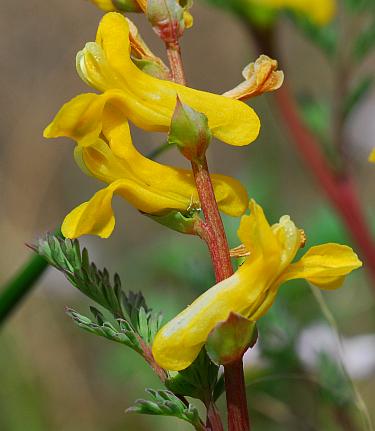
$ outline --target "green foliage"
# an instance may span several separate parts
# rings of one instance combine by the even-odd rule
[[[347,8],[352,11],[357,12],[361,12],[370,10],[375,11],[375,2],[372,0],[344,0],[344,3]]]
[[[327,140],[327,136],[329,132],[330,126],[330,122],[331,118],[329,105],[327,102],[313,99],[310,95],[304,95],[301,97],[299,97],[299,102],[300,112],[304,120],[309,127],[314,133],[317,136],[322,140]]]
[[[205,429],[199,417],[197,409],[192,405],[184,402],[170,391],[166,390],[159,390],[147,389],[146,391],[150,396],[152,400],[145,400],[141,399],[136,401],[135,405],[127,410],[127,413],[138,413],[151,415],[172,416],[190,423],[196,430],[203,431]]]
[[[165,383],[167,388],[179,395],[184,395],[199,399],[205,403],[213,399],[213,395],[218,381],[218,375],[219,367],[210,360],[204,348],[203,348],[195,361],[187,368],[179,372],[175,375],[169,378]]]
[[[85,247],[81,252],[78,240],[61,239],[49,233],[45,238],[40,239],[35,248],[38,254],[42,256],[53,266],[64,274],[71,284],[84,294],[110,312],[117,321],[119,327],[117,331],[110,322],[105,322],[102,314],[94,308],[92,309],[97,323],[72,311],[67,313],[82,327],[92,332],[107,338],[124,343],[125,338],[137,334],[148,344],[150,345],[162,322],[162,314],[153,312],[147,305],[141,292],[135,293],[131,291],[127,294],[122,288],[120,277],[115,273],[112,282],[107,270],[98,270],[95,264],[90,261],[88,253]],[[134,340],[129,344],[137,350]]]
[[[354,55],[355,59],[359,62],[365,59],[372,52],[375,47],[375,24],[374,19],[369,26],[364,29],[358,37],[355,44],[354,51]]]
[[[72,309],[68,308],[66,310],[67,314],[71,317],[78,326],[87,331],[94,334],[125,345],[131,348],[140,354],[142,354],[142,349],[140,345],[138,336],[127,321],[119,319],[117,321],[117,328],[111,323],[105,320],[104,316],[98,310],[91,306],[91,310],[94,315],[96,322],[87,317],[80,314]]]
[[[374,76],[364,76],[351,91],[347,97],[344,103],[343,113],[344,117],[347,117],[363,99],[369,92],[374,82]],[[375,36],[375,30],[373,35]],[[374,44],[375,42],[375,37],[374,38]]]

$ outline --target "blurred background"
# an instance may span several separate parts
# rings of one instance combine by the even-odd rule
[[[43,129],[64,102],[88,89],[75,72],[75,54],[86,42],[94,39],[101,12],[85,0],[31,0],[24,2],[0,0],[0,39],[2,96],[0,100],[0,238],[0,283],[7,281],[31,254],[24,243],[31,243],[47,231],[53,231],[73,207],[90,198],[100,185],[95,179],[84,176],[72,160],[73,143],[63,139],[47,141],[42,138]],[[2,328],[0,335],[0,429],[6,431],[76,431],[189,430],[189,426],[174,419],[125,415],[125,409],[142,396],[145,387],[161,387],[152,372],[131,350],[80,331],[64,313],[66,304],[84,313],[88,310],[89,300],[71,287],[61,274],[50,268],[32,292]],[[265,431],[297,430],[363,430],[352,387],[342,370],[339,349],[335,335],[310,289],[302,280],[284,285],[272,311],[261,321],[259,346],[246,356],[249,406],[255,429]],[[274,105],[272,95],[265,95],[250,103],[261,117],[262,131],[258,140],[249,147],[235,148],[216,141],[210,148],[209,160],[211,171],[235,176],[248,186],[249,194],[263,205],[270,221],[276,222],[281,215],[288,214],[306,231],[309,246],[324,242],[352,243],[345,229],[298,155]],[[81,243],[87,246],[95,263],[120,274],[127,289],[142,290],[153,308],[162,310],[166,319],[171,318],[214,282],[205,245],[198,240],[169,231],[140,215],[124,201],[115,200],[117,227],[109,240],[83,238]],[[196,1],[193,10],[195,26],[185,34],[182,43],[187,79],[191,86],[220,94],[240,83],[242,68],[257,57],[249,30],[236,16],[202,1]],[[345,365],[375,421],[375,288],[362,268],[350,276],[342,289],[324,294],[324,298],[336,321],[343,338]],[[280,19],[277,31],[280,61],[293,93],[300,96],[317,95],[329,103],[333,101],[336,75],[320,51],[288,19]],[[370,224],[374,228],[374,197],[375,167],[366,161],[374,142],[375,92],[368,92],[347,121],[345,152],[350,160],[355,182]],[[134,143],[145,153],[162,143],[165,136],[134,131]],[[150,46],[164,58],[163,48],[143,16],[134,16],[135,21]],[[225,218],[230,244],[235,247],[238,221]],[[188,165],[173,149],[159,160],[180,166]],[[363,66],[363,70],[374,71],[375,60],[370,58]]]

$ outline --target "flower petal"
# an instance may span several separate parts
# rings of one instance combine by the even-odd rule
[[[281,250],[274,234],[265,216],[262,208],[252,199],[250,202],[250,216],[245,215],[241,219],[240,226],[237,232],[238,237],[250,253],[249,259],[254,259],[260,256],[267,256],[270,260],[277,259],[280,254]]]
[[[354,270],[362,266],[362,263],[350,247],[343,245],[331,243],[313,247],[297,262],[289,266],[282,276],[282,282],[293,279],[302,278],[323,289],[335,289],[341,286],[344,280],[344,277]]]
[[[272,9],[290,9],[305,15],[316,24],[322,26],[328,24],[332,19],[337,9],[336,0],[313,0],[315,1],[307,0],[250,0],[254,4],[259,5],[259,7],[268,7]]]
[[[375,163],[375,148],[371,153],[369,157],[369,161]]]
[[[238,146],[245,145],[255,140],[258,135],[260,126],[259,119],[253,110],[244,103],[217,95],[185,87],[172,82],[158,79],[146,74],[137,68],[131,60],[130,55],[129,26],[126,20],[120,13],[109,13],[104,16],[99,27],[96,40],[97,46],[101,46],[105,60],[113,71],[105,89],[113,88],[114,80],[118,81],[117,88],[121,89],[124,95],[123,103],[127,106],[128,117],[135,125],[146,130],[167,131],[173,114],[177,95],[179,96],[182,102],[203,113],[208,117],[209,125],[216,137],[229,144]],[[99,82],[101,90],[108,70],[107,66],[94,65],[95,57],[104,64],[103,56],[97,54],[98,48],[93,49],[90,43],[79,56],[81,65],[87,60],[88,65],[81,66],[81,75],[86,75],[84,79],[92,85]],[[106,70],[101,81],[96,74],[99,70]]]
[[[91,2],[101,9],[108,12],[109,11],[115,11],[116,9],[111,0],[90,0]]]
[[[121,179],[127,179],[149,189],[153,189],[161,194],[165,193],[172,194],[185,203],[183,208],[181,204],[164,208],[186,211],[192,204],[199,205],[194,179],[191,171],[160,164],[143,156],[133,145],[126,116],[121,109],[123,96],[118,90],[111,90],[101,95],[87,94],[79,96],[64,105],[53,121],[46,129],[44,135],[46,137],[69,136],[79,143],[75,150],[75,158],[78,164],[85,172],[107,183]],[[213,174],[212,178],[215,194],[220,210],[231,216],[240,216],[245,212],[248,200],[247,192],[240,182],[231,177]],[[144,205],[136,207],[145,212]],[[160,206],[156,211],[163,211]],[[108,142],[103,142],[102,136]]]
[[[163,327],[157,334],[154,340],[152,351],[155,359],[159,365],[166,369],[178,371],[186,368],[192,363],[199,353],[212,329],[221,321],[226,320],[232,311],[248,317],[248,310],[257,303],[267,285],[266,279],[267,267],[262,259],[258,259],[250,265],[243,266],[231,277],[217,284],[204,293],[183,311]]]
[[[145,184],[140,184],[134,180],[126,179],[119,179],[95,194],[93,198],[73,210],[65,219],[62,226],[62,233],[68,238],[75,238],[87,234],[91,234],[106,238],[112,233],[115,223],[111,202],[114,194],[118,194],[128,201],[136,208],[144,212],[151,214],[156,214],[169,208],[185,211],[191,201],[184,196],[182,191],[177,192],[163,189],[159,190],[154,187],[149,187]]]
[[[250,64],[243,70],[243,75],[246,80],[233,89],[223,94],[223,96],[239,100],[246,100],[250,98],[255,97],[264,93],[276,90],[283,84],[284,78],[283,72],[277,70],[278,62],[265,55],[261,55],[255,62]]]

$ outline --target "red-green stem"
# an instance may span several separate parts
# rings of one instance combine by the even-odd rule
[[[323,155],[319,145],[314,137],[300,119],[296,105],[285,85],[275,92],[275,99],[278,106],[280,114],[288,128],[295,144],[299,152],[331,202],[337,210],[344,222],[348,230],[359,247],[360,253],[365,261],[370,274],[373,281],[375,281],[375,244],[373,240],[359,201],[351,176],[346,173],[335,173]]]
[[[214,402],[210,401],[206,406],[207,410],[207,420],[206,427],[207,431],[224,431],[219,412],[218,411]]]
[[[192,167],[197,188],[207,229],[209,233],[207,244],[210,252],[215,274],[216,281],[219,282],[229,277],[233,274],[233,270],[230,258],[229,249],[222,220],[218,209],[208,168],[206,158],[200,162],[192,162]]]
[[[173,81],[182,85],[186,85],[186,80],[183,67],[180,46],[178,40],[177,40],[172,43],[166,43],[167,54],[170,65],[171,73],[171,77]]]
[[[248,416],[246,396],[245,384],[242,361],[237,361],[224,366],[225,383],[227,394],[232,394],[231,397],[230,402],[227,402],[228,406],[228,430],[245,431],[250,430],[249,415]]]
[[[209,249],[216,279],[219,282],[231,276],[233,272],[228,244],[223,224],[218,208],[209,172],[206,157],[198,162],[192,160],[192,167],[201,205],[205,220],[201,225],[202,229],[201,236],[206,242]],[[244,380],[242,359],[233,362],[230,366],[225,367],[225,376],[226,394],[228,413],[228,431],[250,431],[249,418],[247,406],[245,384]],[[186,84],[178,41],[172,44],[166,44],[169,59],[172,72],[175,82],[185,85]],[[222,425],[218,415],[216,414],[217,424],[210,423],[213,431],[222,431]],[[209,409],[208,414],[213,413]]]

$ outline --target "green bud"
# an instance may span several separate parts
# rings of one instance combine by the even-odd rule
[[[136,0],[112,0],[114,7],[120,11],[127,12],[141,12],[142,10]]]
[[[256,323],[247,319],[239,314],[232,312],[226,321],[218,323],[209,335],[206,344],[206,350],[211,360],[215,363],[221,365],[225,365],[242,358],[244,354],[249,348],[254,346],[257,340],[258,335]]]
[[[171,211],[167,214],[163,215],[155,215],[143,213],[148,217],[157,222],[171,229],[181,233],[188,234],[196,235],[196,226],[198,221],[200,220],[197,212],[193,212],[192,215],[184,215],[178,211]]]
[[[167,70],[160,65],[157,61],[153,61],[148,59],[140,59],[132,57],[132,60],[135,65],[141,70],[149,75],[150,75],[156,78],[166,80],[169,78]]]
[[[168,142],[172,144],[176,144],[183,155],[189,160],[193,161],[198,161],[203,159],[212,138],[212,134],[208,126],[208,119],[204,114],[198,112],[181,102],[177,96],[177,101],[174,113],[172,119],[169,133]]]
[[[185,29],[191,27],[192,23],[192,18],[188,10],[192,5],[192,0],[147,0],[146,14],[154,30],[163,41],[167,43],[175,43],[182,35]]]

